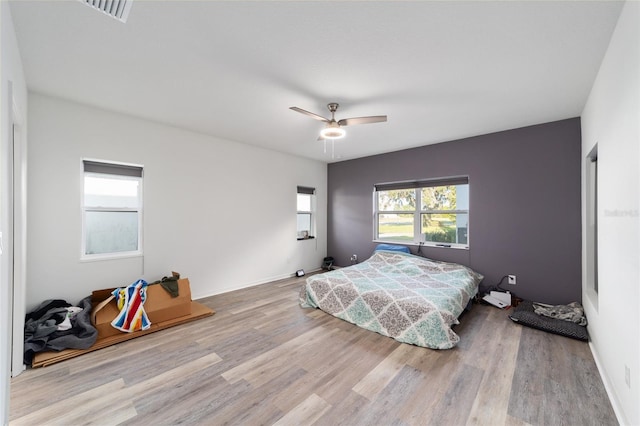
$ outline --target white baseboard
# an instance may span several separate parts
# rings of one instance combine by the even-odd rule
[[[619,424],[622,425],[630,425],[625,416],[621,408],[613,391],[613,387],[600,362],[599,358],[591,341],[588,342],[594,360],[599,373],[603,383],[613,409]]]
[[[230,287],[223,288],[218,291],[208,294],[192,294],[192,299],[198,301],[196,300],[202,299],[213,296],[247,288],[272,282],[284,279],[291,278],[296,276],[295,272],[291,273],[267,278],[254,282],[245,283],[238,286]],[[305,273],[312,273],[317,271],[321,271],[321,268],[316,268]]]

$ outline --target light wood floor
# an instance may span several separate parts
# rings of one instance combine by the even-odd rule
[[[174,424],[237,425],[468,425],[618,425],[589,349],[586,343],[526,328],[511,322],[503,310],[476,304],[455,329],[462,339],[455,349],[439,351],[407,345],[351,325],[317,310],[300,308],[296,299],[304,278],[292,278],[200,300],[217,311],[215,316],[142,337],[45,368],[28,370],[11,382],[11,425],[63,424],[68,425],[95,424],[152,425]]]

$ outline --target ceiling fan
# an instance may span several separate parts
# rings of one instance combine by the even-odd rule
[[[339,107],[339,103],[329,103],[327,107],[331,113],[331,119],[326,118],[316,114],[297,107],[290,107],[291,110],[307,115],[319,121],[325,122],[326,126],[321,130],[319,139],[338,139],[344,137],[346,133],[342,126],[383,122],[387,121],[387,115],[349,118],[338,120],[335,119],[335,113]]]

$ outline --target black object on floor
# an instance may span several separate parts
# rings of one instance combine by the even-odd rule
[[[529,301],[522,301],[508,317],[515,322],[526,326],[556,334],[584,341],[589,341],[588,333],[586,327],[572,322],[539,315],[534,312],[533,302]]]

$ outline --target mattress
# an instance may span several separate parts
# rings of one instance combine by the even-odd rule
[[[482,275],[463,265],[437,261],[397,251],[378,250],[367,260],[359,264],[308,277],[300,292],[301,307],[318,308],[331,315],[401,342],[436,349],[448,349],[453,347],[461,340],[451,327],[459,323],[458,318],[478,290]]]

